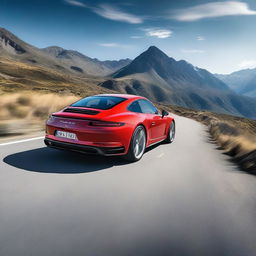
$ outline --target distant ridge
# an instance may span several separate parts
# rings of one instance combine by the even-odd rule
[[[3,28],[0,28],[0,56],[11,58],[19,61],[28,63],[32,63],[63,72],[63,70],[78,75],[105,76],[112,73],[126,65],[132,61],[127,59],[116,61],[100,61],[96,59],[93,59],[78,52],[73,50],[67,50],[57,46],[52,46],[41,49],[32,46],[25,42],[21,40],[9,31]]]
[[[69,91],[79,93],[89,88],[91,92],[99,92],[108,90],[134,94],[139,94],[147,97],[153,101],[161,103],[172,104],[197,109],[226,113],[243,116],[256,119],[256,103],[255,99],[239,95],[229,88],[226,83],[222,81],[217,77],[206,70],[194,66],[184,60],[177,61],[169,57],[163,52],[155,46],[151,46],[132,61],[129,59],[125,59],[117,61],[100,61],[73,50],[69,50],[56,46],[52,46],[40,49],[29,44],[23,41],[4,28],[0,28],[0,76],[2,88],[6,88],[7,91],[11,91],[25,88],[31,90]],[[255,88],[254,83],[255,79],[248,85],[244,86],[242,93],[247,94],[246,90],[254,92]]]
[[[239,94],[247,96],[256,97],[256,68],[252,69],[246,69],[234,72],[230,74],[225,75],[219,74],[215,74],[215,76],[224,82],[232,89]]]
[[[196,109],[207,110],[238,115],[243,115],[249,117],[256,117],[256,103],[253,99],[239,96],[235,93],[222,81],[206,70],[196,67],[189,63],[183,60],[178,61],[169,57],[163,52],[155,46],[150,46],[147,50],[134,59],[130,64],[113,73],[112,78],[107,80],[101,84],[103,87],[128,93],[139,94],[146,96],[152,100]]]

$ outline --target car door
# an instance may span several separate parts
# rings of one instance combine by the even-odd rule
[[[142,99],[138,101],[141,109],[143,113],[147,115],[147,118],[149,122],[149,127],[150,139],[151,143],[153,143],[163,139],[165,136],[166,127],[166,123],[162,118],[157,109],[150,101]]]

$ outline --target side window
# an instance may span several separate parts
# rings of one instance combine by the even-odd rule
[[[142,111],[142,113],[154,114],[158,114],[158,111],[156,107],[150,102],[146,100],[139,100],[139,104]]]
[[[142,110],[139,104],[138,100],[136,101],[135,101],[128,106],[128,110],[134,112],[138,113],[142,113]]]

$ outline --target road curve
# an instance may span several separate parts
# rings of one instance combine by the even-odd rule
[[[116,158],[107,158],[81,155],[49,149],[44,146],[42,139],[9,145],[0,146],[1,161],[0,168],[0,256],[26,256],[30,255],[45,256],[149,256],[154,255],[173,256],[251,256],[256,255],[256,177],[240,172],[209,140],[205,129],[201,124],[186,118],[176,117],[177,131],[176,141],[169,145],[160,145],[147,152],[139,162],[128,164]]]

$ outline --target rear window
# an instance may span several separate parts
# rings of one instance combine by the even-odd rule
[[[117,105],[118,104],[126,100],[126,98],[111,96],[90,96],[92,97],[87,97],[78,101],[71,105],[71,106],[75,107],[79,107],[92,108],[104,110],[110,109]]]

